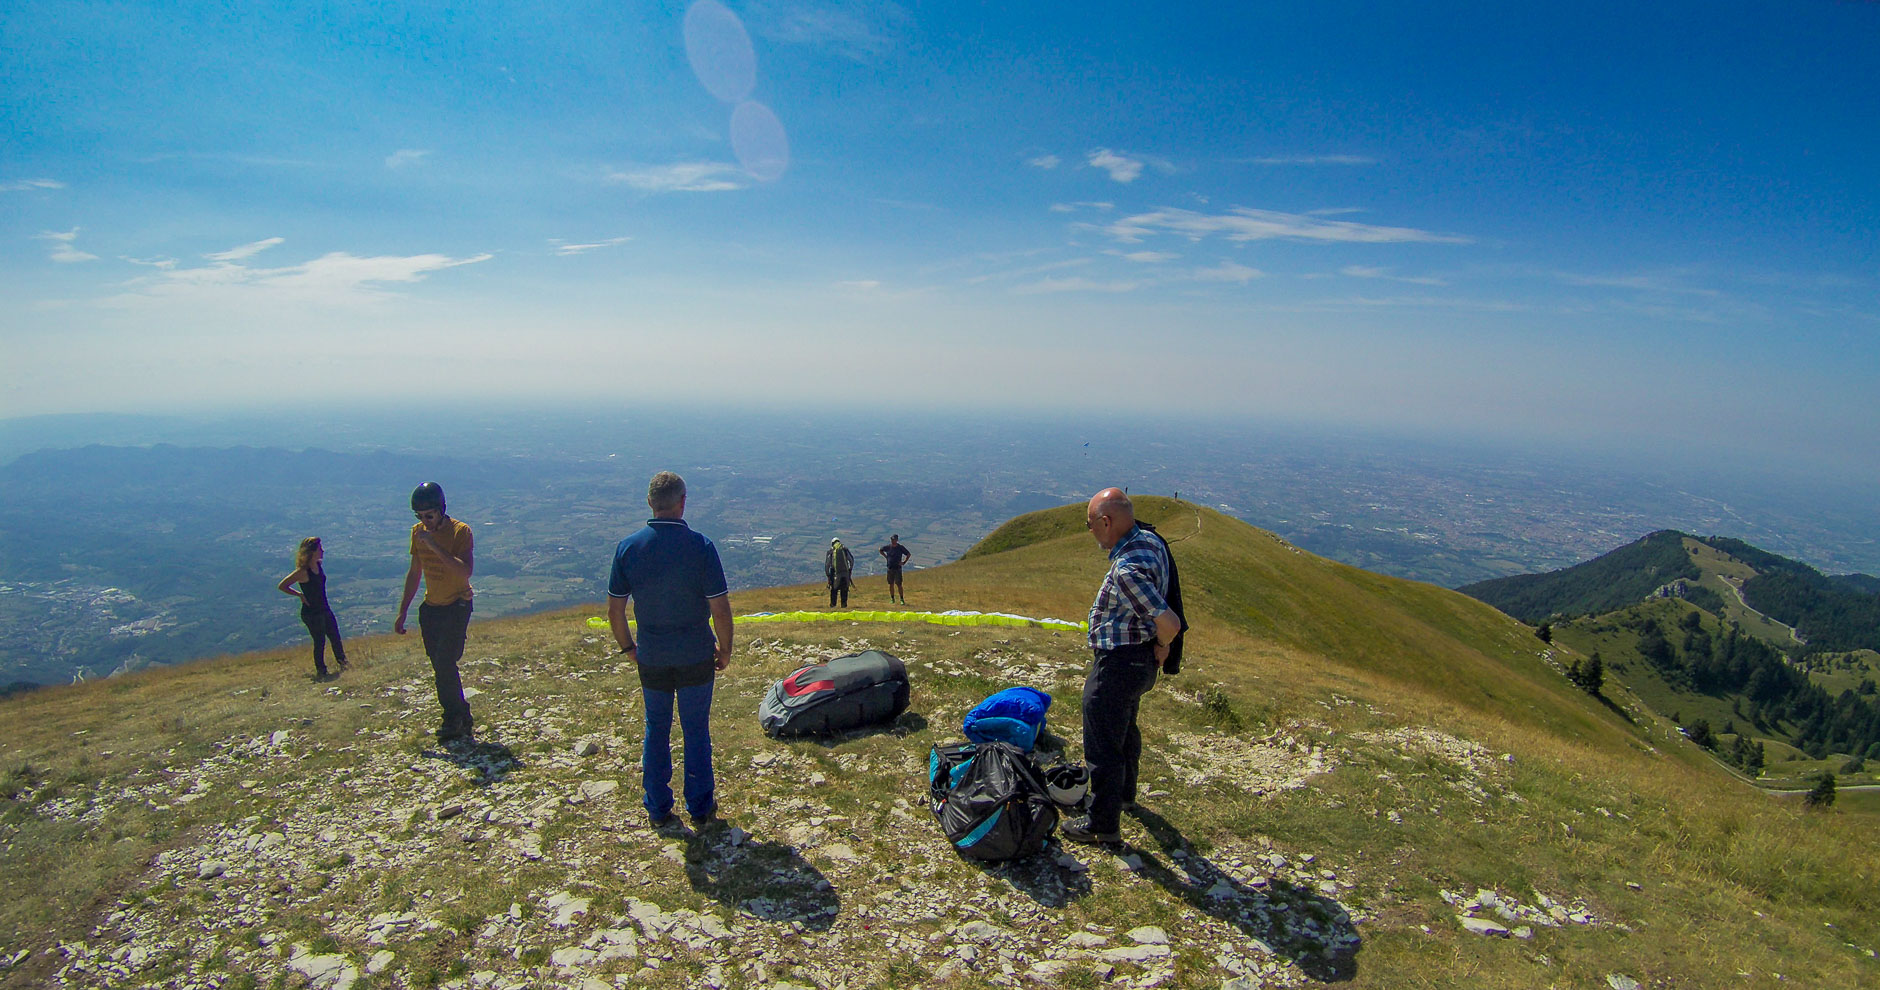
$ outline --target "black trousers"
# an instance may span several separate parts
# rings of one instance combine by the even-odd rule
[[[470,709],[464,694],[458,665],[465,648],[468,624],[473,610],[471,601],[465,600],[445,605],[420,604],[419,625],[426,653],[434,670],[436,691],[443,716],[443,728],[448,732],[468,732],[473,724]]]
[[[1090,830],[1097,832],[1119,832],[1122,805],[1135,800],[1142,739],[1137,723],[1141,699],[1155,684],[1158,668],[1151,642],[1108,650],[1097,650],[1082,697],[1084,755],[1090,770]]]
[[[829,584],[830,596],[830,607],[835,607],[838,603],[838,595],[842,606],[846,608],[850,583],[846,578]]]
[[[326,645],[330,638],[335,659],[343,665],[347,662],[335,613],[329,608],[316,611],[301,610],[300,615],[312,638],[315,665],[317,673],[323,676],[328,673],[325,662]]]

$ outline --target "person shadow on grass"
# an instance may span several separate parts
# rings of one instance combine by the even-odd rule
[[[1185,836],[1162,816],[1139,806],[1130,812],[1151,836],[1169,861],[1165,863],[1150,850],[1138,849],[1144,865],[1140,873],[1198,911],[1228,923],[1271,949],[1273,955],[1294,963],[1312,979],[1322,982],[1345,982],[1357,977],[1357,957],[1363,943],[1345,906],[1315,890],[1273,877],[1262,887],[1253,887],[1195,852]]]
[[[479,776],[472,786],[485,786],[502,781],[512,772],[525,766],[505,744],[483,740],[461,740],[423,749],[423,758],[444,760],[458,767],[477,771]]]
[[[685,841],[685,872],[693,889],[741,914],[767,921],[797,923],[813,931],[829,931],[840,913],[841,901],[832,883],[792,845],[760,839],[721,819],[713,819],[701,826],[686,826],[674,815],[673,823],[661,830],[665,836],[681,835]]]

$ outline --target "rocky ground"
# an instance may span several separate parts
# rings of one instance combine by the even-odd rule
[[[560,680],[570,687],[519,710],[478,701],[480,742],[443,748],[412,744],[434,708],[428,678],[392,683],[362,697],[344,683],[326,689],[334,704],[359,707],[365,726],[339,744],[296,723],[258,737],[225,740],[210,759],[37,804],[39,815],[95,823],[127,803],[178,816],[208,800],[228,813],[157,856],[83,941],[43,948],[58,986],[201,988],[276,986],[493,988],[642,986],[859,988],[872,986],[971,985],[1289,987],[1346,976],[1376,917],[1361,905],[1376,877],[1261,838],[1197,849],[1160,810],[1174,806],[1168,790],[1147,793],[1120,852],[1054,843],[1045,854],[1011,864],[977,866],[954,855],[923,804],[927,745],[879,732],[853,747],[804,748],[762,740],[721,739],[717,758],[727,815],[705,826],[648,827],[639,797],[632,693],[584,690],[580,682],[626,675],[551,660],[467,662],[467,683]],[[1227,782],[1248,800],[1306,786],[1352,753],[1307,742],[1298,725],[1264,733],[1173,732],[1164,752],[1172,788]],[[1535,928],[1605,925],[1584,903],[1564,895],[1487,889],[1445,896],[1461,929],[1487,936],[1531,938]],[[1502,780],[1503,758],[1431,728],[1352,737],[1351,743],[1444,767],[1467,802],[1520,801]],[[1045,684],[1080,675],[1075,666],[1009,648],[929,665],[903,651],[918,676],[961,676],[978,669]],[[1159,909],[1152,921],[1066,910],[1099,888],[1137,890]],[[746,648],[776,668],[820,660],[825,648],[758,642]],[[22,950],[0,955],[7,967],[26,961]],[[958,711],[925,716],[957,723]]]

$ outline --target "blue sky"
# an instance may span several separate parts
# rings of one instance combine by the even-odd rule
[[[1264,3],[1166,9],[1141,4],[615,3],[385,5],[54,3],[20,0],[0,14],[0,415],[513,399],[1157,411],[1371,426],[1746,459],[1858,482],[1880,479],[1880,55],[1880,3],[1844,2],[1576,5]]]

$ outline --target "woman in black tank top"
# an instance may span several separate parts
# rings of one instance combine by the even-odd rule
[[[317,679],[330,677],[325,662],[326,641],[330,639],[338,666],[342,671],[349,667],[335,616],[326,597],[326,577],[323,567],[324,553],[320,538],[308,537],[300,542],[296,555],[296,570],[281,580],[277,587],[281,592],[301,599],[301,618],[312,636]],[[297,583],[299,591],[289,587]]]

